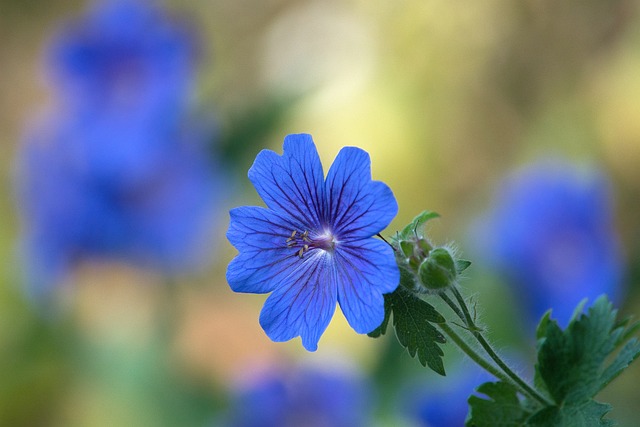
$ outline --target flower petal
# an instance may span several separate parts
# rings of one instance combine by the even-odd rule
[[[231,221],[227,234],[228,241],[241,252],[228,266],[226,277],[231,288],[237,292],[264,293],[271,292],[291,270],[297,268],[300,261],[295,249],[287,247],[286,240],[291,234],[293,229],[287,220],[280,217],[270,210],[262,207],[241,207],[230,210]]]
[[[288,215],[296,222],[299,228],[307,230],[317,228],[323,215],[324,205],[323,185],[324,177],[322,166],[317,151],[310,135],[306,134],[288,135],[284,140],[283,153],[282,157],[270,150],[264,150],[259,153],[249,171],[248,175],[255,188],[268,207],[279,213]]]
[[[336,256],[338,295],[338,302],[350,326],[358,333],[369,333],[381,324],[384,318],[384,303],[383,294],[394,291],[399,284],[400,276],[392,248],[381,240],[370,238],[352,244],[343,244],[335,251]]]
[[[370,161],[369,155],[363,150],[353,147],[345,147],[338,154],[329,171],[326,182],[326,189],[328,201],[327,214],[339,240],[350,240],[370,237],[378,233],[386,227],[397,214],[398,206],[391,189],[384,183],[371,180]]]
[[[336,272],[332,254],[319,250],[302,259],[298,259],[299,264],[290,270],[290,274],[284,278],[278,288],[267,299],[260,315],[260,323],[267,334],[272,340],[277,342],[289,340],[297,336],[301,336],[303,346],[309,351],[315,351],[320,337],[327,327],[335,311],[337,298],[336,285]]]

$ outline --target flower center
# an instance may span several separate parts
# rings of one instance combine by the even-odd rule
[[[287,248],[292,248],[297,250],[297,254],[301,259],[305,253],[313,249],[320,249],[326,251],[333,251],[337,242],[335,237],[330,230],[324,230],[324,232],[320,234],[310,234],[308,230],[306,230],[302,233],[296,230],[293,230],[290,237],[286,239],[286,244]]]

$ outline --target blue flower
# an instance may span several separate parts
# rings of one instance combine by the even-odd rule
[[[488,381],[496,381],[493,377],[475,365],[461,365],[449,371],[454,373],[445,377],[433,376],[427,380],[410,384],[400,394],[400,401],[398,406],[404,409],[404,417],[412,421],[412,425],[428,427],[463,427],[469,409],[467,401],[477,387]]]
[[[351,327],[358,333],[367,333],[378,327],[384,318],[383,294],[391,292],[398,286],[399,273],[391,247],[382,241],[371,237],[385,228],[397,213],[397,204],[391,190],[383,183],[371,180],[370,159],[365,151],[352,147],[342,148],[325,178],[317,151],[309,134],[288,135],[284,142],[284,153],[281,157],[271,150],[262,150],[249,171],[249,178],[268,207],[242,207],[230,210],[231,221],[226,237],[240,253],[230,264],[227,271],[227,281],[235,292],[272,293],[267,299],[260,315],[260,324],[273,341],[285,341],[300,335],[304,348],[315,351],[320,337],[328,325],[338,302]]]
[[[203,148],[187,141],[170,151],[142,176],[136,179],[120,180],[106,180],[100,172],[82,164],[83,156],[73,149],[83,149],[86,140],[73,136],[74,127],[68,128],[62,118],[32,131],[23,142],[18,159],[18,190],[25,227],[23,242],[33,294],[47,294],[50,287],[61,281],[77,262],[88,259],[107,259],[131,263],[170,274],[203,265],[207,260],[213,238],[212,222],[215,218],[214,206],[221,198],[223,177],[217,173]]]
[[[580,170],[575,166],[559,160],[531,165],[506,179],[489,214],[488,227],[482,239],[483,252],[490,254],[490,262],[506,274],[507,279],[529,317],[529,321],[534,322],[551,307],[554,317],[563,322],[568,321],[576,305],[585,297],[592,301],[601,294],[607,294],[614,300],[620,297],[622,270],[618,237],[615,231],[609,185],[604,175],[594,170]]]
[[[137,121],[152,120],[156,126],[163,126],[162,120],[173,126],[177,117],[183,112],[191,93],[196,55],[195,41],[185,25],[180,25],[151,1],[139,0],[98,0],[81,17],[70,22],[61,29],[54,38],[48,51],[48,64],[52,82],[68,107],[82,109],[84,115],[100,114],[124,118],[136,115]]]
[[[49,49],[48,67],[57,94],[55,110],[62,113],[67,128],[68,138],[82,140],[82,145],[71,148],[81,157],[81,161],[97,174],[104,174],[103,179],[126,181],[154,172],[159,160],[177,145],[187,117],[188,103],[193,94],[196,59],[193,36],[149,1],[126,0],[96,1],[80,18],[65,25],[54,38]]]
[[[250,376],[236,386],[231,397],[231,407],[226,421],[221,424],[225,427],[272,427],[297,426],[365,427],[370,425],[372,409],[371,404],[372,398],[369,384],[355,372],[333,366],[330,368],[306,367],[284,370],[272,369]]]
[[[18,195],[25,224],[23,243],[31,291],[36,296],[46,295],[51,288],[63,280],[76,263],[89,259],[110,259],[155,269],[168,274],[201,266],[207,259],[212,243],[213,208],[223,193],[223,175],[217,171],[212,154],[203,143],[209,136],[191,126],[187,102],[194,77],[193,41],[181,27],[147,1],[99,1],[80,19],[65,27],[55,40],[52,48],[54,83],[62,96],[55,98],[56,104],[28,129],[18,153]]]

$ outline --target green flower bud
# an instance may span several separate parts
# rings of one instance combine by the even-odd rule
[[[430,251],[428,257],[420,264],[418,272],[421,283],[426,288],[432,290],[441,290],[454,284],[457,274],[455,263],[452,256],[446,248],[437,248]]]

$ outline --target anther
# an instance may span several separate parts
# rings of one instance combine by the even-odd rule
[[[303,258],[303,254],[304,250],[302,247],[298,252],[299,259],[300,258],[302,259]]]

